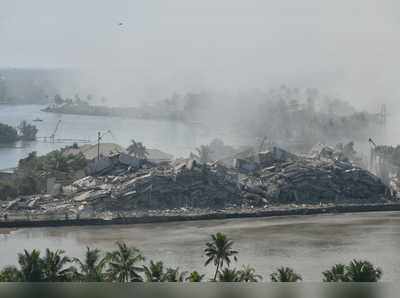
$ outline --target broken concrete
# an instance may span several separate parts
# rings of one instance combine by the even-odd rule
[[[269,200],[278,203],[314,203],[325,202],[341,203],[350,202],[354,203],[383,202],[391,198],[390,189],[377,177],[369,172],[350,163],[337,160],[314,159],[310,158],[303,158],[295,161],[291,161],[279,164],[274,167],[264,168],[250,175],[241,181],[244,186],[244,191],[258,197],[259,201]]]
[[[140,161],[140,167],[135,167],[136,160],[129,158],[125,160],[120,154],[110,157],[111,164],[95,175],[85,177],[63,187],[61,193],[50,195],[39,195],[22,197],[2,205],[0,212],[30,212],[50,215],[55,214],[68,214],[91,217],[99,213],[116,212],[150,212],[149,210],[205,210],[216,210],[234,208],[248,208],[287,204],[358,204],[387,202],[393,199],[393,193],[378,177],[346,160],[330,158],[320,154],[316,157],[297,156],[279,148],[273,149],[241,159],[234,169],[217,162],[202,165],[191,158],[157,165],[144,161]]]

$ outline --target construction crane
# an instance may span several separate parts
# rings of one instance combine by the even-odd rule
[[[78,143],[90,143],[90,140],[86,139],[74,138],[62,138],[55,139],[56,133],[58,132],[61,122],[59,119],[51,135],[49,136],[37,137],[38,140],[41,140],[46,143],[49,141],[51,143],[73,143],[71,142]]]
[[[57,123],[55,128],[53,132],[50,136],[50,138],[49,136],[51,142],[54,143],[55,135],[58,130],[59,127],[61,123],[61,121],[60,119]]]

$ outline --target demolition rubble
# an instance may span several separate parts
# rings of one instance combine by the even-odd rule
[[[58,191],[30,196],[22,196],[2,203],[0,211],[3,215],[19,214],[76,217],[95,217],[99,214],[121,214],[127,211],[130,216],[153,211],[160,215],[170,211],[177,213],[211,210],[227,210],[234,208],[241,210],[256,208],[272,208],[279,205],[302,205],[383,203],[394,200],[394,193],[378,177],[356,165],[343,155],[336,154],[334,148],[324,147],[306,156],[296,155],[274,146],[269,150],[240,159],[236,158],[231,168],[217,162],[202,164],[192,159],[179,160],[157,163],[133,159],[124,153],[117,154],[108,161],[95,161],[86,168],[90,175],[66,185],[62,185]]]
[[[379,178],[370,173],[347,162],[328,160],[300,159],[281,162],[261,169],[254,174],[247,177],[242,182],[247,193],[244,197],[254,197],[260,200],[267,199],[275,203],[321,203],[368,203],[383,202],[390,197],[390,192],[387,186],[382,183]]]

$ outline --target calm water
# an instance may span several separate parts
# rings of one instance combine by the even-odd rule
[[[328,215],[296,217],[287,217],[263,219],[238,219],[232,220],[153,224],[121,226],[44,228],[18,230],[11,232],[3,230],[0,236],[0,265],[15,263],[16,253],[24,248],[32,249],[37,248],[43,250],[47,247],[54,249],[63,248],[72,256],[82,256],[86,246],[97,247],[103,249],[111,249],[115,241],[122,240],[141,249],[149,259],[162,260],[168,265],[177,266],[183,269],[197,269],[203,272],[211,272],[203,266],[205,259],[202,255],[204,245],[210,234],[220,231],[225,233],[235,240],[235,247],[240,251],[238,265],[251,263],[263,276],[268,276],[275,267],[283,265],[291,266],[303,274],[304,279],[316,281],[321,279],[321,272],[337,262],[347,262],[354,258],[365,258],[384,268],[384,280],[400,280],[400,212],[395,212],[381,213]]]
[[[217,137],[221,138],[230,144],[236,145],[240,145],[240,140],[225,132],[217,128],[210,131],[208,129],[197,126],[192,126],[177,122],[130,119],[113,117],[93,116],[66,115],[47,113],[39,111],[43,107],[35,105],[25,106],[8,106],[0,105],[0,122],[16,126],[23,120],[30,122],[37,118],[43,119],[43,122],[33,122],[39,129],[38,136],[42,137],[51,135],[58,121],[62,121],[55,138],[66,139],[87,139],[95,143],[98,131],[104,131],[111,130],[113,136],[109,135],[105,136],[104,142],[114,142],[125,146],[129,145],[131,138],[140,141],[150,148],[157,148],[174,155],[175,157],[186,156],[197,147],[202,144],[209,143],[211,139]],[[24,143],[20,142],[16,144],[0,147],[0,169],[13,167],[17,164],[18,160],[27,156],[29,152],[34,151],[43,154],[55,149],[69,145],[65,143],[52,144],[40,142],[32,142]]]

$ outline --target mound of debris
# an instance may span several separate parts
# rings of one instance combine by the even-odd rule
[[[78,214],[95,210],[96,212],[111,211],[146,210],[183,208],[207,208],[216,209],[241,204],[241,192],[237,182],[238,178],[236,173],[217,163],[206,165],[202,165],[193,160],[188,160],[178,163],[175,167],[171,165],[142,169],[127,174],[114,176],[107,175],[89,176],[78,180],[68,186],[64,186],[61,193],[52,196],[46,195],[39,195],[28,197],[22,197],[3,205],[3,211],[24,210],[38,210],[44,213],[56,213],[64,212]]]
[[[129,175],[121,176],[88,177],[75,182],[73,186],[77,187],[79,194],[73,198],[79,201],[92,201],[97,208],[110,210],[127,209],[158,209],[188,207],[195,208],[218,208],[233,204],[240,202],[240,191],[237,185],[237,178],[234,174],[230,174],[226,168],[216,164],[208,166],[198,164],[193,160],[189,160],[174,167],[159,167],[146,170],[141,170],[135,173]],[[101,189],[93,191],[95,185],[99,185]]]
[[[317,203],[375,203],[382,202],[391,198],[391,194],[390,190],[378,177],[367,171],[348,162],[334,159],[316,158],[289,158],[280,162],[276,162],[273,166],[264,167],[252,173],[242,180],[244,196],[259,202],[271,201],[277,203],[304,203],[308,204]]]
[[[60,187],[60,192],[19,197],[15,200],[4,202],[1,206],[0,213],[21,212],[51,215],[69,214],[92,216],[99,212],[145,212],[153,210],[171,210],[188,209],[217,210],[228,208],[264,207],[274,205],[293,204],[318,204],[323,203],[352,204],[381,203],[393,199],[391,190],[375,175],[357,166],[346,158],[340,158],[327,149],[322,150],[315,156],[299,156],[288,152],[280,148],[275,147],[270,150],[254,154],[248,158],[235,158],[234,168],[229,168],[217,162],[205,164],[201,164],[191,159],[156,164],[135,159],[124,154],[116,155],[92,164],[94,174]]]

